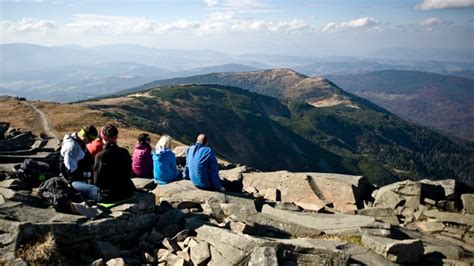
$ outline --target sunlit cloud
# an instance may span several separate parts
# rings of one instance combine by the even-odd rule
[[[204,1],[206,5],[206,6],[210,7],[214,7],[219,5],[219,1],[217,0],[204,0]]]
[[[81,14],[73,15],[72,21],[68,23],[60,25],[53,21],[25,18],[17,22],[7,21],[0,22],[2,29],[9,32],[39,31],[54,30],[60,33],[91,33],[112,34],[116,35],[132,33],[138,34],[143,33],[154,33],[161,34],[173,32],[185,32],[198,35],[209,34],[216,34],[224,32],[258,32],[279,33],[283,32],[291,34],[305,32],[314,28],[301,20],[296,19],[285,21],[275,21],[247,18],[244,19],[236,17],[233,12],[213,12],[206,17],[199,21],[181,19],[174,21],[162,23],[158,23],[144,17],[113,16],[94,14]]]
[[[421,23],[420,21],[420,25],[425,26],[430,26],[443,25],[447,25],[451,24],[451,23],[447,21],[437,17],[433,17],[422,21]]]
[[[257,0],[204,0],[204,4],[205,3],[207,7],[216,8],[235,10],[249,9],[262,8],[267,7],[261,1]]]
[[[0,24],[2,31],[15,32],[19,32],[38,31],[42,32],[57,29],[58,25],[55,21],[47,20],[41,20],[33,18],[23,18],[20,20],[15,22],[13,21],[1,21]]]
[[[415,9],[420,10],[424,10],[443,9],[466,8],[473,8],[474,6],[474,0],[424,0],[424,1],[420,3],[415,6]]]
[[[373,18],[366,17],[362,17],[353,20],[341,22],[342,23],[331,22],[326,24],[321,30],[323,32],[330,32],[341,31],[349,29],[362,28],[372,28],[376,30],[380,30],[379,22]]]
[[[78,32],[101,32],[117,34],[126,33],[140,33],[149,31],[153,29],[153,22],[145,17],[135,17],[115,16],[111,16],[92,14],[79,14],[73,16],[73,21],[63,26],[63,30],[67,31]]]
[[[186,20],[177,20],[179,21],[168,23],[164,23],[154,26],[154,31],[160,33],[175,31],[186,30],[196,29],[200,27],[200,26],[199,22]]]

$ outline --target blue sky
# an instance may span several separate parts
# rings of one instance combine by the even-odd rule
[[[349,55],[364,56],[380,50],[394,47],[424,49],[474,49],[474,0],[313,0],[275,1],[253,0],[204,0],[130,1],[112,0],[90,1],[20,1],[0,1],[1,9],[0,13],[1,43],[24,42],[46,45],[60,45],[71,44],[89,46],[116,43],[132,43],[152,47],[186,49],[209,49],[232,53],[264,53],[324,55]]]

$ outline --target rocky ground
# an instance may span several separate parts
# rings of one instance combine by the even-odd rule
[[[342,265],[353,264],[381,265],[402,264],[469,265],[474,263],[474,195],[470,189],[453,180],[433,181],[403,181],[379,188],[374,187],[365,177],[319,173],[261,172],[242,166],[227,165],[220,172],[221,178],[243,184],[243,192],[213,192],[196,189],[190,182],[185,180],[158,187],[149,179],[135,178],[134,182],[139,190],[135,201],[108,209],[100,208],[99,215],[89,219],[80,215],[58,213],[37,195],[37,189],[32,187],[12,169],[26,158],[34,158],[47,164],[53,164],[58,144],[55,139],[38,137],[26,132],[15,132],[4,123],[0,131],[0,264],[75,264],[112,265],[135,264],[184,265]]]

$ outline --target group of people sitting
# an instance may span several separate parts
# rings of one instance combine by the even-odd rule
[[[200,133],[195,144],[189,147],[186,153],[186,164],[183,172],[179,171],[176,162],[176,157],[172,151],[173,141],[171,137],[163,135],[157,143],[154,151],[152,151],[150,135],[144,133],[139,135],[132,157],[127,149],[117,146],[118,130],[114,125],[109,124],[101,128],[100,132],[92,125],[84,127],[78,132],[65,135],[60,153],[60,169],[63,176],[68,179],[74,189],[79,192],[85,199],[97,202],[112,202],[127,199],[133,196],[135,188],[131,178],[135,176],[144,177],[153,177],[155,182],[160,185],[166,184],[183,178],[191,180],[194,185],[200,189],[218,191],[224,190],[219,177],[217,160],[213,151],[207,146],[208,140],[206,135]]]

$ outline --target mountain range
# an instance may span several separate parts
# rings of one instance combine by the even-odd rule
[[[314,78],[303,75],[289,69],[281,70],[243,72],[241,73],[216,73],[182,78],[159,80],[137,87],[117,92],[116,95],[131,93],[162,85],[189,84],[217,84],[238,87],[262,94],[279,98],[288,98],[302,100],[319,107],[340,104],[351,105],[351,100],[346,91],[353,93],[369,100],[397,115],[411,122],[437,130],[445,134],[469,140],[474,140],[474,89],[474,80],[470,79],[423,72],[390,70],[360,74],[327,76],[330,80],[323,78]],[[338,87],[335,82],[343,88]],[[264,73],[274,73],[268,75]]]
[[[471,76],[474,69],[474,63],[443,61],[423,61],[392,59],[345,57],[325,57],[258,54],[246,54],[238,55],[207,50],[184,50],[160,49],[128,44],[120,44],[86,47],[68,45],[51,47],[22,43],[0,44],[0,94],[15,95],[33,99],[40,99],[59,102],[69,102],[93,98],[140,85],[155,80],[222,72],[238,72],[279,68],[291,68],[307,76],[317,76],[351,74],[358,74],[373,71],[392,69],[423,71],[462,76]]]
[[[411,122],[438,130],[446,134],[474,141],[474,79],[464,78],[423,72],[409,71],[386,70],[362,74],[331,76],[327,77],[333,81],[345,90],[365,98],[379,105]]]

